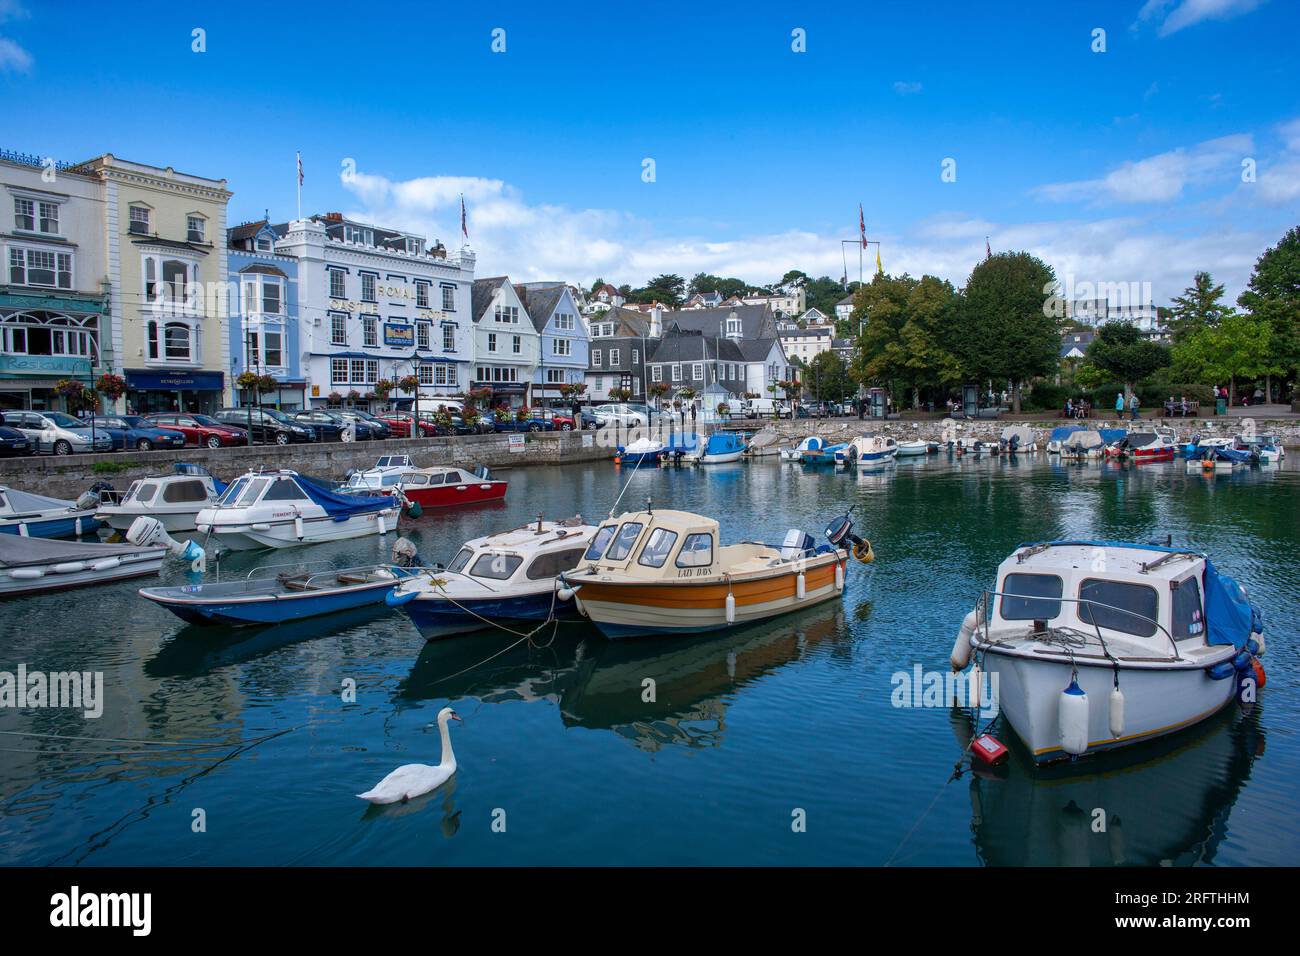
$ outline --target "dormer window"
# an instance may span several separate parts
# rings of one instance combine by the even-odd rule
[[[262,252],[273,252],[273,243],[269,236],[261,235],[256,238],[256,250]]]
[[[726,321],[726,337],[740,337],[742,333],[742,327],[741,320],[735,312],[731,312]]]

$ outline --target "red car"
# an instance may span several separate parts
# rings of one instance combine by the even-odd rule
[[[188,413],[160,413],[145,416],[143,420],[152,426],[179,431],[185,435],[186,444],[214,448],[250,444],[247,430],[224,424],[208,416]]]
[[[379,413],[376,417],[389,426],[393,437],[410,437],[413,414],[406,412],[387,411]],[[437,425],[428,417],[428,413],[421,411],[419,428],[421,437],[432,437],[437,435]]]

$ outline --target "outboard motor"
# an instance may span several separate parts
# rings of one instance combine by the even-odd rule
[[[399,567],[408,568],[422,566],[423,563],[419,557],[416,545],[409,539],[405,537],[399,537],[394,543],[392,549],[392,562]]]
[[[163,525],[158,519],[148,516],[140,516],[135,519],[126,533],[126,539],[132,544],[143,547],[156,546],[164,546],[174,555],[190,563],[195,571],[203,571],[206,557],[203,547],[193,541],[179,542],[168,535]]]
[[[847,547],[855,558],[863,563],[869,563],[874,560],[874,554],[870,542],[853,533],[850,515],[851,511],[831,521],[824,534],[835,548]]]
[[[109,482],[101,480],[94,483],[76,499],[76,505],[78,509],[85,510],[96,508],[103,503],[108,495],[104,494],[114,492],[113,486]]]
[[[1017,453],[1020,441],[1019,436],[1013,434],[1008,443],[1009,450],[1012,455]]]

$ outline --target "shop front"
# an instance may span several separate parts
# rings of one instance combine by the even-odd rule
[[[197,414],[212,414],[223,406],[224,376],[222,372],[204,371],[157,370],[126,369],[125,374],[128,388],[126,399],[127,413],[144,414],[163,412],[185,412]]]

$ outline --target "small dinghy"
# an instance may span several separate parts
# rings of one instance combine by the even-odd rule
[[[233,625],[276,624],[370,606],[383,606],[386,598],[401,582],[415,573],[410,566],[416,559],[416,549],[408,539],[401,538],[393,545],[394,564],[340,568],[279,570],[263,567],[255,568],[243,579],[210,583],[139,589],[140,596],[165,608],[188,623]]]
[[[578,567],[561,575],[560,599],[577,606],[606,636],[613,639],[652,634],[695,634],[764,620],[841,596],[849,553],[865,562],[873,558],[870,544],[853,534],[848,514],[831,522],[826,533],[830,543],[817,546],[811,534],[792,528],[781,545],[748,542],[726,546],[720,544],[718,522],[710,517],[677,510],[649,510],[625,513],[603,523]]]
[[[505,480],[492,478],[487,467],[481,467],[472,472],[462,468],[449,466],[438,466],[407,471],[400,482],[400,492],[407,500],[424,508],[442,508],[504,500],[509,483]],[[418,517],[413,510],[412,515]]]
[[[996,590],[985,593],[963,622],[950,660],[956,672],[975,662],[967,685],[984,688],[1037,761],[1044,762],[1091,754],[1170,733],[1204,720],[1230,702],[1243,682],[1250,679],[1252,692],[1265,684],[1258,658],[1263,652],[1262,619],[1239,584],[1222,573],[1202,553],[1165,546],[1105,541],[1055,541],[1022,546],[998,568]]]
[[[939,446],[937,442],[915,439],[897,443],[897,457],[917,457],[937,453]]]
[[[406,612],[427,641],[490,628],[501,622],[543,622],[553,617],[577,617],[574,605],[557,600],[557,575],[575,567],[583,557],[597,529],[582,522],[580,516],[564,521],[538,521],[519,528],[467,541],[447,567],[423,571],[402,584],[386,598],[388,604]]]
[[[805,452],[819,450],[825,446],[824,440],[816,436],[809,436],[793,447],[780,449],[781,460],[789,462],[798,462],[802,460]]]
[[[775,456],[781,451],[779,444],[782,438],[776,431],[770,428],[765,428],[753,436],[745,450],[745,457],[764,457]]]
[[[848,447],[847,443],[826,444],[822,442],[819,447],[803,450],[801,460],[805,465],[833,465],[836,461],[836,455]]]
[[[9,597],[103,583],[158,573],[166,552],[165,548],[49,540],[33,537],[0,535],[0,597]]]
[[[167,532],[194,531],[198,512],[216,503],[228,486],[200,466],[184,463],[175,463],[174,474],[139,479],[133,482],[119,500],[102,503],[94,516],[116,531],[126,532],[137,518],[144,516],[156,518]]]
[[[1130,432],[1120,441],[1107,445],[1105,453],[1107,457],[1139,463],[1155,461],[1172,461],[1177,447],[1176,436],[1172,429],[1157,425],[1154,430],[1149,432]]]
[[[1285,448],[1280,439],[1273,435],[1253,434],[1249,435],[1243,434],[1237,437],[1237,447],[1258,452],[1260,463],[1271,464],[1280,462],[1285,456]]]
[[[633,465],[658,462],[665,453],[666,447],[663,442],[646,437],[641,437],[632,442],[627,446],[618,446],[618,454],[615,460],[618,463]]]
[[[35,494],[0,485],[0,533],[25,537],[52,538],[80,537],[92,533],[103,525],[95,514],[95,505],[99,498],[83,495],[87,500],[77,502]]]
[[[233,550],[288,547],[324,541],[344,540],[372,534],[383,534],[395,528],[399,515],[399,501],[390,496],[339,493],[324,483],[290,470],[251,471],[233,481],[216,503],[199,511],[196,520],[197,531],[214,536],[221,545]]]

